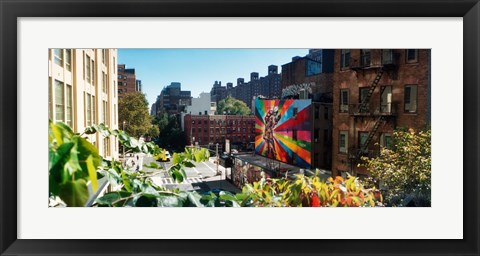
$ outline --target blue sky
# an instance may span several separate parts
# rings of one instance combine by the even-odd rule
[[[297,56],[304,56],[308,53],[308,49],[118,49],[118,64],[126,64],[126,68],[135,68],[137,79],[141,80],[143,87],[142,89],[145,94],[150,105],[154,102],[156,98],[160,93],[163,87],[168,85],[172,82],[180,82],[182,86],[182,90],[190,90],[193,97],[198,97],[199,93],[204,92],[210,92],[211,88],[215,81],[221,81],[223,86],[228,82],[232,82],[236,87],[236,80],[240,77],[244,78],[246,82],[250,81],[250,72],[258,72],[260,77],[267,75],[268,65],[278,65],[279,73],[281,73],[281,65],[290,62],[292,57]]]

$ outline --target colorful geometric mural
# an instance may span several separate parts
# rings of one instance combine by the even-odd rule
[[[255,115],[256,117],[255,130],[256,135],[255,140],[255,152],[260,155],[305,168],[311,168],[311,131],[312,127],[311,118],[311,100],[296,100],[292,99],[284,100],[267,100],[257,99],[255,103]]]

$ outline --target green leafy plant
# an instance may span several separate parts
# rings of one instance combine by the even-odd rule
[[[296,180],[278,179],[262,179],[258,182],[244,186],[241,195],[236,194],[237,203],[242,206],[267,207],[335,207],[339,206],[350,207],[366,207],[383,206],[382,202],[382,198],[378,190],[374,188],[366,189],[356,177],[350,176],[345,180],[339,176],[334,179],[330,177],[327,181],[323,181],[317,176],[310,177],[303,175],[297,175]]]
[[[96,200],[97,205],[117,206],[122,205],[145,206],[149,205],[154,206],[177,205],[185,203],[186,193],[167,191],[157,186],[151,181],[150,177],[156,175],[156,172],[148,173],[130,169],[119,161],[103,159],[99,154],[95,146],[82,136],[96,133],[100,133],[105,137],[116,136],[121,144],[126,148],[126,152],[136,153],[159,154],[165,151],[154,144],[142,142],[117,129],[111,130],[103,124],[87,127],[82,134],[74,133],[71,128],[63,123],[53,123],[49,121],[49,196],[53,205],[59,204],[74,207],[85,206],[89,198],[88,183],[90,182],[94,194],[98,189],[98,179],[106,176],[113,191]],[[203,161],[209,158],[208,151],[194,149],[190,149],[183,153],[174,155],[174,163],[167,171],[176,182],[181,182],[187,177],[183,168],[194,166],[192,161]],[[150,168],[155,166],[150,164]]]
[[[385,203],[389,206],[431,206],[431,130],[415,132],[412,128],[408,130],[398,130],[394,132],[393,140],[394,148],[388,148],[382,147],[380,151],[380,156],[376,158],[362,158],[366,162],[362,165],[368,169],[370,175],[367,179],[370,185],[380,186],[385,199]]]
[[[76,134],[66,125],[62,123],[55,123],[49,122],[49,196],[54,198],[59,197],[67,206],[84,206],[88,199],[88,191],[87,182],[91,182],[94,193],[98,188],[98,177],[96,171],[97,167],[102,165],[102,159],[98,153],[97,149],[89,142],[78,134]]]
[[[114,159],[110,160],[104,159],[99,155],[97,150],[87,139],[82,137],[86,134],[100,133],[104,136],[117,136],[121,144],[130,152],[141,152],[149,154],[160,154],[163,150],[152,143],[145,143],[131,137],[123,131],[117,130],[111,130],[103,124],[95,125],[87,128],[83,134],[74,133],[66,124],[49,122],[49,189],[50,205],[58,204],[68,206],[85,206],[89,196],[87,183],[91,183],[93,191],[98,190],[98,179],[104,177],[109,181],[109,187],[106,193],[95,199],[93,206],[102,207],[278,207],[353,206],[382,206],[382,197],[376,189],[365,189],[359,180],[353,176],[343,180],[340,176],[323,182],[318,176],[310,177],[298,175],[295,180],[279,179],[267,179],[263,177],[260,181],[245,185],[241,193],[234,194],[227,191],[202,195],[196,192],[182,191],[178,189],[168,190],[155,184],[152,179],[158,172],[134,170]],[[182,182],[186,178],[185,167],[194,167],[194,162],[207,161],[210,155],[208,149],[198,148],[186,148],[184,152],[174,154],[172,158],[172,165],[165,171],[178,182]],[[150,164],[149,167],[156,169],[156,164]]]

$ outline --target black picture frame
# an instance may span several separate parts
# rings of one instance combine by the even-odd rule
[[[479,29],[480,5],[478,0],[414,0],[410,1],[392,0],[371,0],[363,1],[341,0],[273,0],[249,1],[227,0],[145,0],[141,1],[129,0],[112,1],[108,0],[91,1],[87,0],[0,0],[1,29],[0,104],[0,255],[244,255],[423,255],[480,255],[479,216],[479,207],[480,181],[478,173],[479,145],[478,130],[479,100]],[[463,17],[464,74],[464,111],[463,115],[464,139],[463,174],[464,180],[463,207],[463,223],[464,239],[452,240],[261,240],[29,240],[17,239],[17,207],[16,203],[17,187],[17,110],[17,17],[156,17],[158,16],[173,17]],[[252,227],[252,233],[257,229]]]

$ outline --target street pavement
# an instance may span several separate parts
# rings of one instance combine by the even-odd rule
[[[215,158],[210,158],[209,161],[199,162],[201,163],[194,162],[195,167],[186,167],[185,170],[187,179],[180,183],[175,182],[168,174],[166,170],[172,165],[171,161],[165,162],[157,162],[152,156],[144,155],[142,157],[143,164],[148,166],[151,162],[155,162],[164,168],[162,170],[154,169],[148,167],[142,166],[142,170],[146,172],[159,172],[159,173],[151,177],[153,182],[157,185],[169,189],[177,188],[188,191],[196,191],[200,193],[206,192],[217,189],[233,192],[236,193],[241,191],[237,188],[235,186],[225,179],[225,168],[219,165],[217,166],[214,162]],[[218,174],[217,175],[217,169],[218,167]]]

